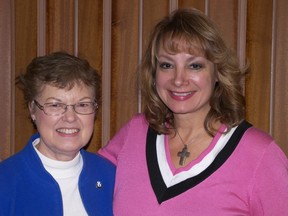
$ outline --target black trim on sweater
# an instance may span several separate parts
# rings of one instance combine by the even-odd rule
[[[156,146],[157,133],[153,129],[149,127],[147,134],[146,145],[146,158],[149,174],[151,184],[159,204],[167,200],[179,195],[184,192],[194,187],[206,179],[221,167],[230,156],[236,148],[246,130],[253,125],[244,120],[236,129],[222,150],[218,154],[215,158],[213,162],[203,171],[197,175],[193,177],[187,179],[177,184],[167,188],[165,183],[162,177],[160,169],[158,164]]]

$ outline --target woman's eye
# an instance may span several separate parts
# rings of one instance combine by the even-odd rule
[[[77,106],[80,107],[84,107],[82,108],[88,107],[92,104],[91,103],[85,102],[80,102],[82,103],[78,103]]]
[[[63,104],[61,103],[49,103],[51,104],[46,104],[50,107],[57,108],[62,107]]]
[[[159,63],[159,67],[163,69],[171,69],[172,67],[172,65],[168,63]]]
[[[201,64],[194,63],[190,65],[191,70],[192,69],[196,69],[197,70],[203,68],[203,65]]]

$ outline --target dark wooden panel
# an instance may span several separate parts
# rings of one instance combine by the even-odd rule
[[[47,0],[46,6],[47,10],[47,15],[46,44],[47,42],[46,48],[48,53],[55,51],[64,50],[72,54],[74,53],[74,8],[74,1],[68,0]]]
[[[79,14],[78,23],[78,34],[79,36],[78,41],[78,45],[79,57],[85,57],[93,67],[98,70],[100,76],[102,72],[102,46],[103,24],[103,17],[102,9],[103,7],[102,0],[86,0],[84,1],[79,1],[79,7],[78,16]],[[100,148],[101,144],[101,120],[102,110],[100,105],[100,109],[98,113],[94,131],[93,137],[87,151],[95,152]]]
[[[26,67],[30,62],[37,54],[37,0],[15,0],[15,74],[16,76],[25,71]],[[17,87],[15,90],[15,145],[14,143],[15,153],[22,149],[27,142],[30,137],[35,131],[32,124],[30,120],[29,113],[27,108],[24,104],[23,94]],[[11,80],[13,82],[15,81]]]
[[[288,0],[276,0],[275,17],[275,36],[273,40],[275,44],[275,58],[273,75],[275,79],[274,83],[273,106],[273,120],[272,135],[276,138],[277,142],[284,151],[288,157],[288,145],[287,141],[288,127],[288,72],[287,74],[288,62],[287,60],[288,56],[288,20],[287,16]]]
[[[252,1],[248,1],[248,11],[247,34],[247,56],[251,64],[251,68],[250,75],[247,77],[246,84],[247,118],[251,122],[256,126],[263,129],[269,133],[270,99],[270,78],[271,58],[272,12],[273,4],[272,0],[268,0],[264,1],[260,0],[254,0]]]
[[[0,3],[0,58],[0,63],[1,67],[0,74],[0,93],[1,103],[0,122],[3,124],[0,124],[0,161],[5,158],[6,158],[12,154],[10,143],[14,140],[11,140],[13,131],[13,123],[11,118],[13,113],[12,105],[13,99],[12,94],[12,90],[14,83],[10,81],[12,81],[14,77],[13,74],[13,57],[14,53],[12,49],[13,31],[13,24],[12,16],[13,12],[12,1],[8,0],[1,0]]]
[[[112,1],[112,40],[111,71],[112,69],[111,78],[112,81],[111,86],[111,119],[110,123],[111,129],[111,136],[126,122],[137,112],[137,91],[134,85],[136,70],[138,63],[138,20],[138,1],[132,0],[119,0],[117,1]]]
[[[205,1],[203,0],[178,0],[179,9],[180,8],[195,8],[204,12],[205,10]]]
[[[237,49],[237,42],[238,14],[238,0],[218,0],[216,1],[209,1],[209,17],[217,24],[227,43],[227,44],[235,50]]]
[[[142,52],[140,58],[142,57],[143,51],[144,53],[146,46],[147,48],[148,39],[153,28],[162,18],[168,15],[170,11],[170,7],[169,0],[159,0],[157,1],[143,1],[142,18],[142,41],[141,46]],[[138,102],[141,103],[141,101]]]
[[[157,1],[143,1],[143,18],[142,16],[143,24],[143,29],[142,36],[143,40],[142,44],[143,50],[143,52],[146,46],[146,43],[150,34],[151,30],[158,21],[169,14],[169,0],[159,0]]]
[[[247,42],[246,46],[247,56],[251,64],[251,71],[246,80],[245,91],[247,103],[247,119],[257,126],[268,132],[270,127],[272,134],[283,149],[288,153],[288,146],[286,142],[288,124],[287,99],[287,49],[287,14],[285,10],[288,6],[287,0],[247,0]],[[111,119],[110,123],[111,127],[111,137],[137,110],[137,93],[134,83],[135,73],[139,60],[139,46],[144,48],[151,29],[158,20],[169,13],[170,0],[143,0],[143,14],[142,45],[139,41],[139,0],[119,0],[112,2],[112,46],[111,67],[112,71],[111,78]],[[6,69],[11,74],[0,77],[5,79],[6,86],[0,94],[13,93],[14,89],[8,90],[14,83],[14,77],[25,70],[26,66],[37,55],[37,0],[13,0],[15,4],[15,42],[15,50],[11,52],[9,45],[2,49],[1,58],[10,61],[15,51],[15,65],[6,65]],[[102,34],[103,0],[87,0],[78,2],[78,28],[78,45],[79,56],[83,56],[89,60],[92,65],[101,71],[102,67],[102,45],[103,41]],[[75,1],[67,0],[46,0],[46,43],[46,53],[58,50],[65,50],[74,54],[75,39],[74,24],[74,7]],[[195,7],[205,12],[205,2],[210,16],[219,26],[227,41],[233,48],[237,48],[238,8],[240,0],[213,0],[208,1],[200,0],[178,0],[178,7]],[[29,118],[28,110],[25,108],[22,92],[15,88],[15,110],[9,110],[9,104],[0,119],[7,119],[10,111],[11,119],[15,119],[15,128],[11,128],[10,133],[16,134],[8,134],[1,129],[1,150],[5,144],[5,153],[15,147],[17,153],[26,143],[31,134],[35,132]],[[101,143],[101,113],[99,113],[92,144],[88,150],[95,151]],[[270,92],[272,39],[275,43],[275,57],[273,74],[274,82],[274,89]],[[275,38],[272,38],[272,19],[273,1],[276,6],[275,21],[276,33]],[[1,1],[1,14],[7,12],[7,5],[3,7],[3,1]],[[15,143],[6,144],[10,136],[15,138]],[[0,31],[1,39],[7,37],[7,31]],[[272,110],[270,110],[270,93],[272,97]],[[3,132],[6,141],[2,142]],[[1,25],[5,22],[1,19]],[[15,66],[15,74],[13,70]]]

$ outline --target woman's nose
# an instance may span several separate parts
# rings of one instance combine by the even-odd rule
[[[175,71],[174,78],[173,83],[174,81],[175,86],[177,86],[177,87],[182,85],[186,83],[187,82],[185,72],[185,70],[181,68],[177,68]]]
[[[77,114],[74,109],[73,106],[67,106],[66,111],[63,115],[63,117],[62,117],[64,121],[71,122],[75,121],[77,118]]]

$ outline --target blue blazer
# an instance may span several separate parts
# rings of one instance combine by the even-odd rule
[[[23,150],[0,163],[0,216],[12,216],[16,215],[43,216],[63,216],[62,198],[59,186],[52,176],[46,171],[32,144],[35,139],[39,138],[39,134],[35,134],[31,138]],[[88,215],[107,216],[113,215],[112,210],[112,204],[114,187],[115,171],[115,166],[107,160],[96,154],[81,150],[81,154],[83,158],[83,167],[79,179],[79,191],[85,208]]]

